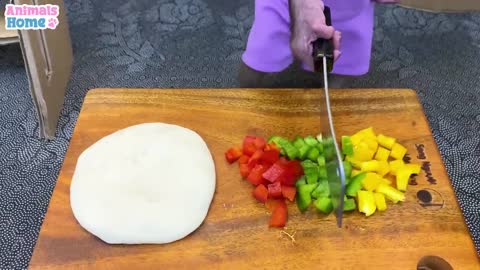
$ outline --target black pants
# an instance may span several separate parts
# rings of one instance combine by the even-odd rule
[[[254,70],[241,61],[238,74],[238,79],[241,87],[244,88],[318,88],[323,87],[323,74],[314,73],[303,70],[297,62],[294,63],[284,70],[284,71],[272,73],[267,73]],[[352,83],[357,77],[353,76],[349,76],[330,74],[329,77],[329,88],[350,88]]]

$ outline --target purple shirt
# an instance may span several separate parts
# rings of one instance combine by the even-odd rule
[[[253,69],[264,72],[278,72],[283,70],[293,63],[293,57],[290,46],[290,20],[288,4],[288,0],[255,0],[255,19],[248,40],[246,50],[242,57],[244,63]],[[362,75],[368,72],[371,54],[374,22],[374,3],[370,0],[324,0],[324,4],[330,7],[333,27],[342,33],[342,38],[340,46],[341,55],[334,65],[333,74],[352,75]]]

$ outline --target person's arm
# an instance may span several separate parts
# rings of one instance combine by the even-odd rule
[[[325,20],[323,13],[324,9],[324,3],[320,0],[289,0],[290,19],[291,29],[291,49],[296,58],[302,61],[309,69],[313,70],[312,43],[319,38],[329,39],[333,38],[334,44],[334,60],[336,61],[341,54],[340,47],[341,33],[335,30],[333,26],[327,26]]]

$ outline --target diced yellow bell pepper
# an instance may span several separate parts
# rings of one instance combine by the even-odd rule
[[[351,136],[350,137],[350,141],[351,141],[353,146],[358,145],[363,139],[363,135],[358,133],[356,133]]]
[[[366,143],[362,141],[358,145],[354,146],[354,155],[352,156],[354,160],[361,161],[367,161],[372,160],[374,155],[375,155],[375,150],[370,149]]]
[[[361,170],[353,169],[351,173],[351,178],[352,178],[361,173],[363,172]]]
[[[387,207],[385,197],[382,193],[379,193],[375,192],[374,195],[376,206],[376,207],[379,211],[383,211],[386,210]]]
[[[368,138],[368,137],[372,138],[376,138],[377,136],[373,130],[373,127],[368,127],[363,129],[358,132],[357,133],[361,134],[363,138]]]
[[[361,171],[368,172],[375,172],[379,170],[380,166],[379,162],[376,160],[371,160],[369,161],[363,162],[361,166]]]
[[[350,137],[350,138],[352,145],[356,146],[357,145],[363,140],[363,138],[362,134],[359,134],[357,133],[351,136]]]
[[[388,157],[390,156],[390,151],[387,149],[383,147],[378,147],[378,149],[376,153],[374,158],[379,161],[388,161]]]
[[[395,159],[399,160],[403,159],[403,158],[407,152],[407,150],[405,147],[398,143],[395,143],[392,148],[391,151],[390,156],[394,158]]]
[[[421,170],[421,166],[417,164],[405,164],[405,167],[409,169],[412,174],[419,174]]]
[[[362,142],[364,142],[369,146],[367,147],[375,152],[377,151],[378,147],[378,143],[375,137],[368,137],[364,138]]]
[[[395,138],[391,137],[381,134],[380,133],[377,137],[377,140],[380,145],[388,149],[392,149],[393,145],[395,144],[396,140]]]
[[[381,181],[382,179],[382,183],[389,185],[393,184],[392,183],[392,181],[386,178],[382,178]]]
[[[376,207],[375,198],[372,191],[368,191],[360,190],[357,193],[358,207],[359,211],[367,216],[371,215],[376,211]]]
[[[390,172],[390,168],[388,162],[386,161],[378,161],[379,167],[379,169],[377,171],[378,174],[383,177],[389,173]]]
[[[398,190],[402,191],[406,191],[412,171],[406,166],[403,167],[397,170],[396,175],[396,185]]]
[[[351,136],[350,137],[351,141],[353,145],[357,145],[366,138],[369,138],[376,137],[372,127],[368,127],[370,128],[366,128],[357,132]]]
[[[393,187],[383,183],[382,183],[374,190],[377,192],[384,194],[386,198],[395,203],[399,202],[400,201],[404,201],[405,199],[405,194],[400,191],[394,188]]]
[[[389,162],[390,172],[392,175],[396,175],[397,170],[405,166],[405,162],[404,164],[403,160],[396,160]]]
[[[348,156],[344,159],[347,161],[351,163],[353,167],[359,170],[361,169],[361,167],[362,161],[355,160],[353,157]]]
[[[366,174],[362,181],[362,186],[365,190],[372,191],[376,189],[382,182],[382,176],[381,178],[378,174],[371,172],[370,172]]]

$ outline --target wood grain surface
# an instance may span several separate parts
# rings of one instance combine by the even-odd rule
[[[343,228],[337,228],[334,215],[324,216],[311,211],[301,215],[295,205],[290,203],[288,227],[283,230],[268,228],[269,215],[264,207],[251,197],[252,186],[240,177],[237,164],[229,165],[224,158],[225,149],[240,143],[245,134],[294,136],[319,133],[319,89],[283,90],[215,89],[183,89],[171,90],[149,89],[96,89],[89,92],[85,100],[38,239],[30,265],[31,269],[312,269],[416,269],[417,263],[423,256],[434,255],[444,258],[456,269],[479,269],[479,260],[428,124],[414,91],[405,89],[370,89],[330,90],[337,136],[353,133],[371,125],[376,131],[395,137],[408,148],[412,162],[429,162],[432,174],[429,182],[424,171],[416,177],[417,185],[410,185],[404,203],[396,205],[388,204],[387,210],[367,218],[357,212],[345,214]],[[215,196],[206,219],[200,228],[184,239],[167,245],[108,245],[86,231],[77,223],[70,208],[69,195],[70,182],[80,153],[101,138],[123,128],[144,122],[164,122],[180,125],[198,132],[207,143],[215,160],[217,177]],[[433,205],[423,207],[417,198],[417,191],[428,188],[433,196]],[[417,146],[424,146],[425,160],[418,160]],[[294,242],[286,233],[294,235]]]

